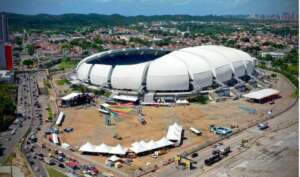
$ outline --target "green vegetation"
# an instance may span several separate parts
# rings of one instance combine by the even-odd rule
[[[100,26],[104,27],[122,25],[126,25],[135,24],[142,21],[146,22],[161,21],[206,21],[204,22],[213,21],[217,22],[220,21],[226,21],[230,22],[237,21],[239,22],[245,19],[246,16],[218,16],[212,15],[202,16],[180,15],[167,15],[145,16],[140,15],[138,16],[124,16],[117,14],[108,15],[94,14],[74,14],[52,15],[47,14],[29,15],[23,15],[19,14],[7,13],[7,16],[10,21],[10,26],[13,31],[21,31],[25,28],[26,29],[35,29],[35,32],[42,32],[46,30],[55,30],[55,33],[62,31],[67,32],[73,33],[75,29],[88,26],[91,28],[99,27]],[[228,30],[221,27],[215,30],[210,28],[204,29],[200,29],[208,32],[212,30],[217,31],[223,30],[227,31]],[[186,31],[186,27],[184,24],[183,27]],[[250,22],[252,20],[246,19]],[[194,30],[193,26],[191,30]],[[194,29],[197,30],[197,28]]]
[[[165,39],[155,42],[157,44],[155,45],[162,46],[170,45],[172,41],[171,42],[171,38],[165,38]]]
[[[105,90],[101,90],[103,89],[99,90],[94,90],[93,94],[94,93],[96,95],[104,95],[106,93]]]
[[[61,86],[65,84],[69,84],[69,81],[66,79],[62,79],[60,80],[56,80],[56,83]]]
[[[7,129],[14,120],[15,119],[16,101],[16,85],[14,84],[0,84],[0,131],[3,131]]]
[[[281,59],[274,59],[273,61],[272,57],[267,55],[266,57],[260,58],[260,63],[259,67],[270,70],[280,73],[289,79],[297,89],[299,86],[298,74],[299,72],[299,65],[298,56],[299,58],[298,50],[294,49],[289,52]],[[272,66],[271,68],[267,68],[266,65],[265,60],[271,61]]]
[[[151,42],[150,41],[139,38],[130,38],[129,42],[143,44],[141,45],[150,46],[151,44]]]
[[[189,102],[194,103],[207,104],[209,99],[207,95],[202,95],[194,97],[188,99]]]
[[[49,166],[45,167],[47,168],[48,173],[50,177],[68,177],[68,176],[64,174]]]
[[[110,97],[112,93],[109,91],[107,91],[102,89],[100,90],[93,90],[93,93],[96,95],[102,95],[106,97]]]
[[[298,75],[299,71],[299,66],[294,64],[295,65],[288,65],[287,70],[288,72],[293,74]]]
[[[29,44],[26,46],[26,50],[27,49],[29,55],[33,55],[35,51],[35,49],[33,45]]]
[[[33,61],[32,59],[25,59],[27,60],[23,60],[22,64],[23,62],[23,65],[32,66],[34,62]]]
[[[16,42],[17,45],[22,45],[23,43],[23,39],[20,37],[16,37],[15,41],[16,39]]]
[[[51,121],[53,120],[53,114],[50,103],[48,103],[48,120]]]
[[[220,24],[183,24],[179,26],[178,29],[182,31],[186,31],[189,27],[191,34],[202,34],[206,36],[209,35],[214,35],[219,33],[223,33],[228,34],[235,31],[234,30],[230,25]]]
[[[70,59],[70,58],[66,58],[64,59],[58,64],[57,65],[58,68],[63,70],[68,69],[74,69],[77,65],[79,61],[73,60]]]
[[[45,79],[44,79],[43,83],[44,81],[44,86],[47,88],[51,88],[51,84],[50,84],[49,80]]]

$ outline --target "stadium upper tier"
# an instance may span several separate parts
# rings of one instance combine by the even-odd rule
[[[135,90],[137,91],[144,87],[149,91],[187,91],[196,89],[200,89],[213,85],[213,79],[223,83],[230,80],[234,77],[238,78],[247,75],[251,75],[254,69],[254,59],[248,54],[239,50],[222,46],[207,45],[201,46],[185,48],[171,52],[170,51],[155,49],[128,49],[107,51],[95,54],[84,59],[79,63],[76,69],[78,79],[87,83],[98,86],[109,86],[113,89]]]

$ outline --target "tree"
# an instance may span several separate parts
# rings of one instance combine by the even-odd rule
[[[35,50],[34,46],[29,44],[29,45],[26,46],[28,53],[28,54],[32,56],[34,54]]]
[[[267,54],[262,58],[267,61],[270,61],[274,58],[269,54]]]
[[[33,60],[31,59],[26,59],[28,60],[23,60],[23,64],[29,66],[33,65]]]
[[[16,37],[16,44],[20,46],[22,45],[23,41],[21,37]]]

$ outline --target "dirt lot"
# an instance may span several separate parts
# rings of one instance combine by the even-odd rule
[[[266,104],[262,105],[250,103],[242,99],[235,101],[229,100],[222,102],[214,103],[212,102],[206,105],[193,104],[188,106],[164,107],[143,107],[143,111],[147,125],[141,125],[137,119],[137,114],[133,109],[129,113],[125,113],[120,116],[120,121],[113,121],[113,125],[105,127],[103,115],[97,109],[97,107],[75,107],[62,109],[65,113],[65,119],[61,128],[69,127],[73,127],[74,131],[70,133],[64,133],[60,135],[61,141],[69,144],[76,148],[78,148],[88,141],[93,144],[98,144],[105,143],[109,145],[113,145],[120,144],[126,147],[130,147],[130,144],[139,140],[157,140],[166,135],[168,126],[175,122],[183,126],[185,130],[185,137],[182,146],[168,150],[167,154],[162,156],[157,159],[152,159],[151,155],[135,158],[132,166],[126,166],[122,168],[124,171],[131,172],[139,167],[144,167],[148,161],[153,165],[166,159],[171,158],[176,154],[196,145],[204,143],[216,136],[208,131],[208,127],[212,124],[229,127],[232,125],[246,126],[265,117],[268,110],[272,109],[276,111],[282,109],[292,100],[291,95],[293,89],[286,81],[280,78],[278,82],[273,82],[275,88],[280,90],[282,98],[276,101],[275,105]],[[203,130],[203,136],[196,136],[188,130],[191,126]],[[249,108],[253,108],[257,110],[257,114],[251,114],[244,110],[240,109],[240,105],[244,105]],[[90,156],[88,157],[103,163],[107,157],[99,156]],[[112,137],[116,133],[122,137],[122,140],[117,140]],[[58,90],[62,88],[56,84]]]

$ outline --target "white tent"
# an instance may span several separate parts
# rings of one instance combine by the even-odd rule
[[[118,161],[119,160],[121,159],[115,155],[114,155],[112,156],[107,160],[114,162]]]
[[[183,128],[176,123],[172,124],[174,125],[169,126],[167,134],[167,139],[170,140],[180,142],[182,137],[181,138]]]
[[[153,150],[161,148],[175,144],[169,140],[165,137],[164,137],[157,141],[151,140],[149,142],[141,141],[132,143],[130,148],[129,149],[135,153],[138,154],[144,152]]]
[[[133,143],[129,149],[135,153],[137,154],[140,153],[147,151],[148,151],[146,147],[144,147],[140,142],[136,142],[134,143]]]
[[[153,150],[158,148],[158,144],[153,140],[150,140],[146,145],[147,149],[149,150]]]
[[[268,97],[275,95],[278,95],[280,92],[277,90],[270,88],[265,88],[267,89],[263,89],[258,91],[254,91],[247,94],[244,94],[243,97],[250,99],[254,99],[258,100]]]
[[[157,144],[159,148],[165,147],[168,146],[173,145],[173,142],[172,142],[165,137],[161,138],[160,140],[156,141]]]
[[[123,148],[119,143],[117,146],[113,147],[112,148],[109,153],[111,154],[120,155],[125,155],[127,151],[127,148]]]
[[[112,148],[112,147],[107,145],[103,143],[101,145],[97,146],[95,147],[97,148],[95,148],[98,153],[109,153]]]
[[[86,144],[82,145],[79,149],[80,152],[95,152],[95,145],[90,144],[92,143],[87,142]]]
[[[71,100],[80,95],[82,95],[82,93],[77,92],[73,92],[69,94],[64,96],[64,97],[61,98],[62,100],[67,101]]]
[[[61,146],[63,149],[70,149],[71,146],[70,145],[66,143],[62,143]]]

